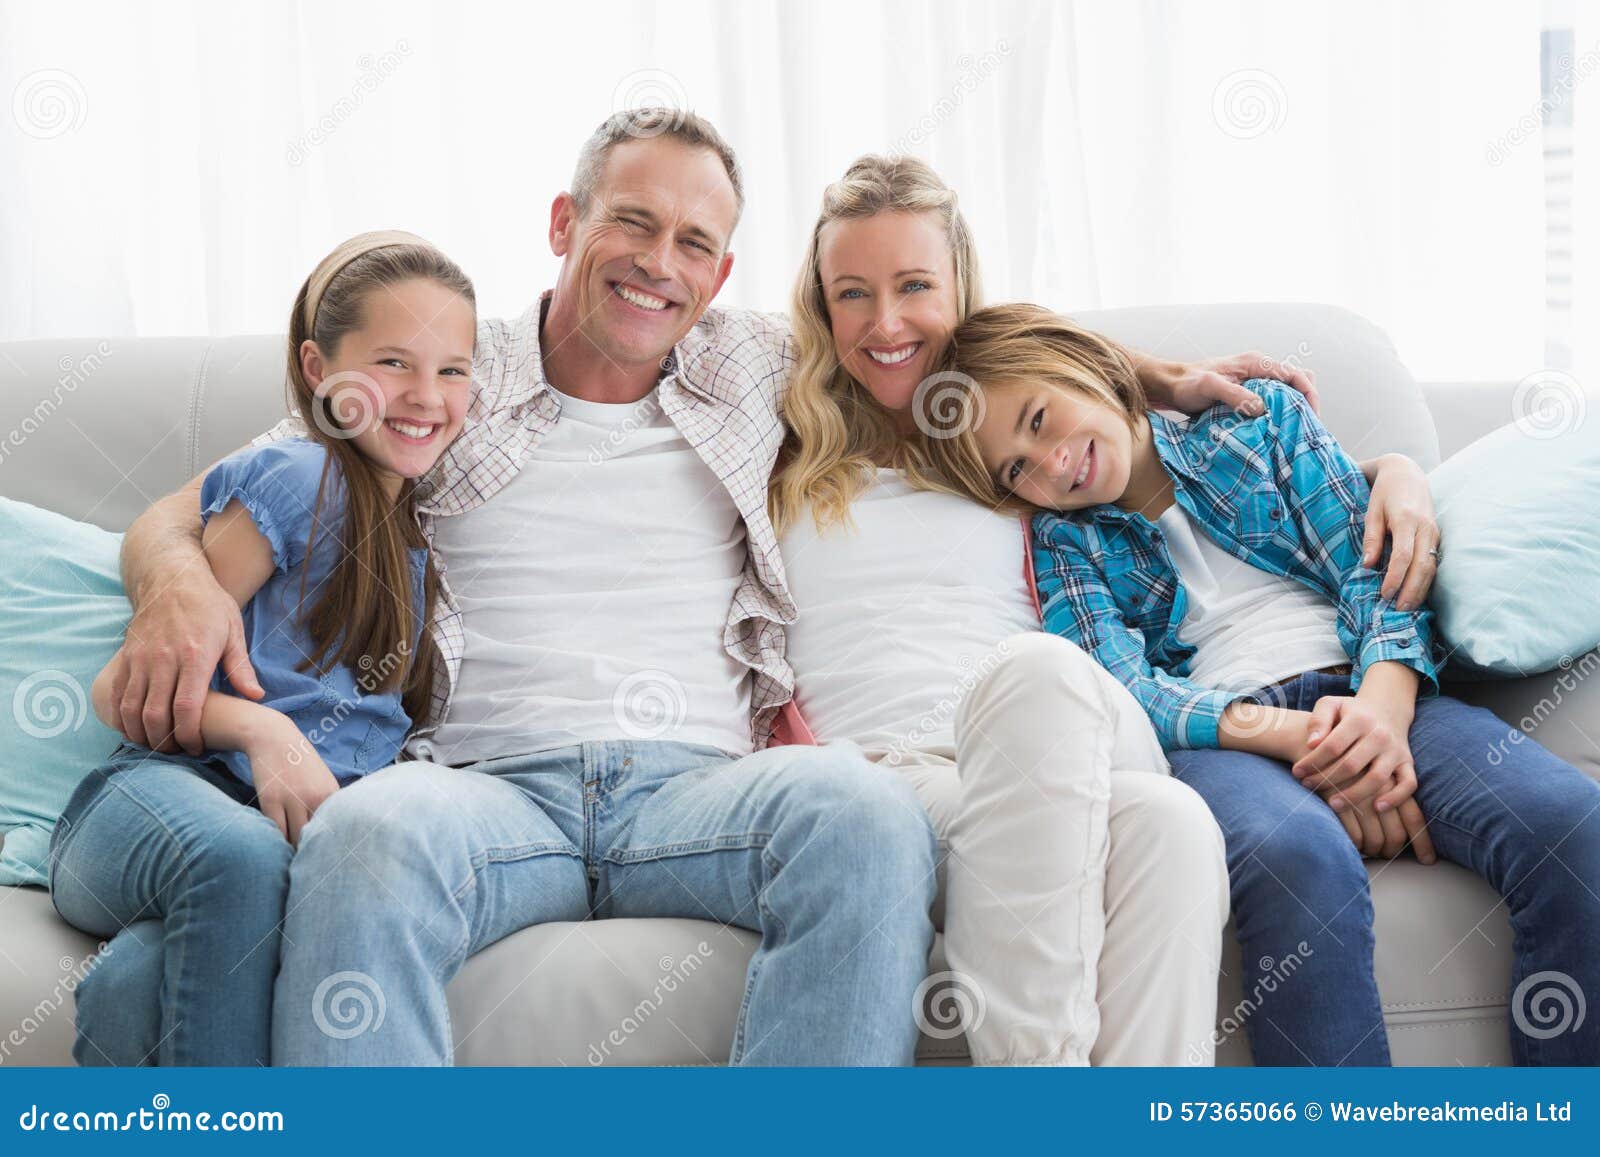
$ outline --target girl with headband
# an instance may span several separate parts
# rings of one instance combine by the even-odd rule
[[[290,406],[307,419],[305,436],[251,446],[215,464],[202,486],[203,549],[219,581],[239,602],[253,681],[243,672],[237,689],[219,666],[202,709],[203,757],[166,753],[126,742],[80,784],[53,833],[50,882],[55,906],[66,921],[110,942],[77,990],[76,1058],[80,1064],[263,1065],[269,1063],[271,1004],[293,850],[307,821],[332,793],[395,761],[407,733],[427,716],[437,655],[424,626],[433,616],[439,582],[414,508],[417,485],[459,434],[468,407],[476,326],[474,287],[457,266],[425,241],[408,233],[380,232],[353,237],[324,258],[301,287],[290,318],[287,363]],[[92,689],[96,714],[114,728],[119,714],[104,671]],[[161,992],[158,1008],[132,994]]]

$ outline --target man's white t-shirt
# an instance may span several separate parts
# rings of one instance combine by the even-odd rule
[[[433,736],[417,744],[428,758],[453,765],[600,740],[656,740],[708,745],[738,758],[752,751],[750,670],[727,653],[723,637],[731,602],[740,584],[746,556],[745,525],[728,491],[660,408],[655,391],[633,405],[596,403],[554,392],[562,405],[559,420],[503,490],[474,510],[436,521],[435,544],[461,612],[466,647],[449,714]]]

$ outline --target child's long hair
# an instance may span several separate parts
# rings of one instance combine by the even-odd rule
[[[417,279],[433,281],[475,307],[474,287],[459,267],[430,244],[411,234],[391,231],[362,234],[343,243],[318,264],[297,294],[288,326],[288,401],[304,420],[306,436],[325,448],[328,459],[320,482],[307,549],[315,542],[331,477],[340,477],[347,496],[339,558],[308,615],[304,611],[305,591],[302,583],[301,615],[312,641],[312,653],[298,669],[351,666],[364,693],[401,691],[404,708],[416,727],[426,721],[439,654],[428,629],[439,593],[439,579],[431,555],[427,564],[421,638],[413,654],[411,640],[417,630],[408,549],[428,546],[415,517],[415,479],[403,480],[397,502],[389,500],[381,478],[340,425],[335,410],[342,392],[313,389],[301,370],[300,347],[307,338],[315,341],[325,359],[333,359],[344,336],[363,325],[368,298],[376,290]]]
[[[1045,308],[1022,302],[983,308],[971,314],[954,332],[946,360],[950,406],[944,411],[958,418],[946,429],[934,429],[927,440],[929,460],[946,481],[966,497],[998,509],[1029,512],[1038,508],[999,487],[983,461],[976,437],[976,415],[983,413],[984,398],[974,395],[989,385],[1029,383],[1087,396],[1122,413],[1132,428],[1147,412],[1146,398],[1129,357],[1114,343]]]
[[[842,177],[826,188],[793,293],[791,312],[797,359],[783,407],[788,431],[769,490],[769,512],[780,533],[808,507],[818,529],[849,520],[849,506],[870,481],[875,465],[894,465],[915,484],[940,488],[931,473],[919,439],[899,436],[892,416],[839,364],[820,269],[820,239],[823,228],[832,221],[866,219],[885,212],[932,213],[947,235],[953,259],[958,317],[966,317],[981,299],[978,262],[970,230],[959,209],[955,192],[925,163],[913,157],[865,155],[853,162]]]

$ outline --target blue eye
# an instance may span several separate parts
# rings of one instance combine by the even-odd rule
[[[856,296],[864,296],[864,291],[857,288],[850,288],[840,293],[839,298],[841,300],[851,299]]]
[[[404,368],[404,364],[402,360],[398,358],[387,358],[382,360],[377,364],[388,366],[394,366],[400,368]]]
[[[916,280],[909,282],[903,287],[903,291],[908,292],[918,292],[925,291],[931,288],[930,284],[925,281]]]
[[[1007,474],[1007,480],[1008,484],[1014,483],[1021,472],[1023,467],[1022,459],[1014,461]]]
[[[1042,406],[1035,414],[1030,424],[1032,431],[1037,434],[1042,423],[1042,417],[1044,410]]]

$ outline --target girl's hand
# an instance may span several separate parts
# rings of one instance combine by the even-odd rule
[[[1416,776],[1407,738],[1411,721],[1402,712],[1373,699],[1356,696],[1325,696],[1316,703],[1307,732],[1308,751],[1291,765],[1293,774],[1310,789],[1324,795],[1335,811],[1374,800],[1374,811],[1382,815],[1411,797],[1416,787]]]
[[[246,747],[260,810],[277,825],[287,841],[296,847],[302,831],[320,805],[338,789],[339,785],[309,740],[292,724],[270,728],[260,740]]]
[[[1257,351],[1189,363],[1171,362],[1129,354],[1151,406],[1196,415],[1219,403],[1225,403],[1241,413],[1256,417],[1265,411],[1260,397],[1243,388],[1241,382],[1255,378],[1273,378],[1284,382],[1303,394],[1314,411],[1319,409],[1320,400],[1311,371],[1289,365]]]
[[[1404,455],[1390,454],[1376,459],[1363,541],[1363,566],[1371,568],[1378,566],[1386,538],[1391,542],[1390,558],[1381,587],[1382,596],[1393,601],[1397,610],[1412,611],[1421,606],[1437,575],[1438,557],[1433,553],[1441,539],[1427,477],[1416,463]]]

